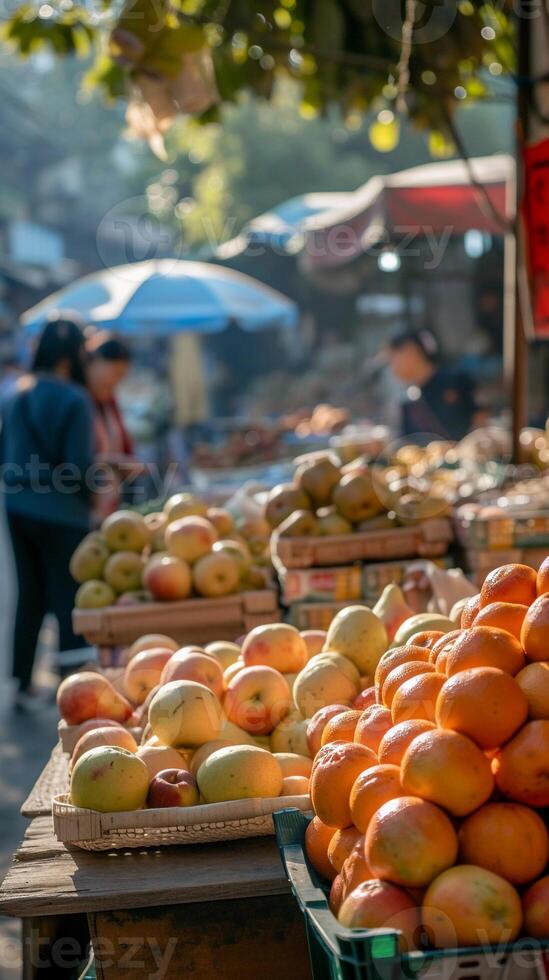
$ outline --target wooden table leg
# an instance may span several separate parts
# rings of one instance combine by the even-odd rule
[[[93,913],[88,916],[90,932],[95,953],[98,980],[168,980],[259,980],[278,980],[282,977],[294,980],[311,980],[309,961],[303,918],[292,896],[282,895],[230,901],[220,901],[114,912]]]
[[[73,976],[78,965],[85,959],[90,940],[86,916],[81,914],[72,916],[43,916],[23,919],[22,937],[23,951],[23,961],[22,980],[56,980]]]

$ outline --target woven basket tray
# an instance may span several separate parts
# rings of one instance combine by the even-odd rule
[[[117,813],[103,813],[70,805],[67,794],[54,797],[52,809],[54,832],[58,840],[66,844],[93,851],[153,847],[166,845],[207,843],[274,834],[273,812],[288,807],[296,807],[304,812],[312,809],[308,795],[236,801],[182,808],[147,809]]]

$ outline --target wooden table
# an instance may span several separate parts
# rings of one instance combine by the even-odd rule
[[[276,980],[285,975],[292,980],[311,980],[302,916],[290,892],[273,836],[205,845],[190,845],[137,851],[92,853],[76,849],[69,850],[55,839],[50,815],[33,818],[0,890],[0,913],[23,919],[24,959],[23,980],[67,978],[91,937],[99,980],[175,980],[183,977],[210,980]]]

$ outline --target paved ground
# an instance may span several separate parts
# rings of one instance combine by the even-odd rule
[[[14,714],[10,708],[12,689],[9,680],[9,639],[14,593],[11,557],[3,523],[0,523],[0,821],[0,881],[9,866],[13,852],[22,838],[27,822],[19,815],[19,809],[30,788],[43,767],[56,740],[56,710],[53,703],[37,716]],[[0,917],[0,980],[20,980],[21,974],[19,934],[19,922]],[[40,682],[52,686],[53,678],[48,669],[48,648],[52,641],[52,631],[46,626],[43,632],[44,653],[40,658]]]

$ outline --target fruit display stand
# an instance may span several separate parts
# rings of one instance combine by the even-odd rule
[[[173,637],[183,645],[199,644],[204,645],[222,638],[234,640],[259,625],[280,621],[281,615],[276,591],[268,589],[254,591],[248,591],[216,599],[190,599],[181,601],[157,603],[152,602],[128,606],[110,606],[99,609],[75,609],[73,613],[73,625],[76,633],[84,636],[89,643],[98,646],[100,665],[106,667],[124,664],[123,651],[116,649],[130,644],[144,634],[161,631]]]
[[[549,942],[521,940],[503,947],[442,949],[401,954],[399,950],[399,933],[390,929],[348,929],[340,925],[330,910],[322,881],[308,863],[304,851],[304,835],[310,817],[296,810],[289,809],[275,814],[277,840],[282,860],[291,888],[304,919],[308,940],[313,980],[397,980],[402,977],[427,978],[431,980],[546,980],[543,948],[549,948]]]
[[[85,961],[90,938],[95,956],[95,974],[99,980],[129,980],[133,977],[177,980],[181,977],[214,980],[278,980],[282,971],[293,980],[310,980],[310,973],[304,924],[290,892],[273,836],[176,847],[125,849],[94,853],[66,846],[55,837],[51,815],[48,811],[48,793],[68,775],[68,758],[57,748],[22,809],[32,819],[0,890],[0,914],[23,919],[23,980],[61,980],[76,977],[76,960]]]

